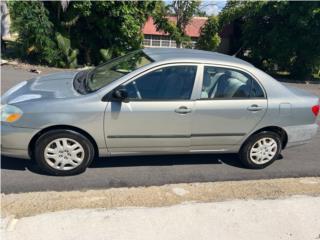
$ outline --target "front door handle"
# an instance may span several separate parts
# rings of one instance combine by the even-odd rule
[[[247,108],[249,111],[259,111],[263,110],[263,107],[255,104],[252,105]]]
[[[186,106],[182,106],[177,109],[175,109],[175,112],[181,114],[186,114],[191,112],[193,110],[189,108],[186,107]]]

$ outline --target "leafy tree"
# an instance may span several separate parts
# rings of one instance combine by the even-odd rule
[[[74,67],[78,61],[79,64],[98,64],[107,58],[117,56],[129,51],[142,47],[142,41],[143,37],[141,29],[147,17],[153,10],[157,2],[151,1],[69,1],[66,6],[66,1],[42,1],[28,2],[12,1],[11,9],[13,20],[20,37],[21,42],[25,49],[31,48],[36,54],[33,59],[41,63],[45,63],[56,66]]]
[[[105,62],[110,60],[112,57],[110,51],[107,49],[100,49],[100,53],[102,58]]]
[[[129,51],[140,48],[143,37],[141,32],[141,28],[145,21],[149,13],[157,2],[123,1],[70,1],[65,12],[61,11],[61,7],[59,2],[45,2],[45,6],[50,10],[50,19],[54,24],[56,31],[60,32],[65,37],[70,39],[72,48],[79,49],[78,60],[80,64],[98,64],[105,59],[105,55],[101,54],[101,49],[108,50],[108,57],[115,57]]]
[[[212,51],[216,49],[219,45],[221,40],[219,34],[218,35],[219,27],[219,22],[217,17],[213,16],[211,16],[203,27],[202,27],[199,39],[198,40],[196,46],[199,49],[210,51]]]
[[[242,57],[244,57],[245,50],[252,62],[257,65],[272,70],[276,67],[282,70],[287,70],[291,72],[291,75],[297,78],[310,78],[313,71],[319,68],[320,54],[320,2],[295,2],[287,1],[271,2],[267,1],[259,2],[250,2],[240,1],[242,2],[229,1],[220,15],[221,24],[234,23],[239,27],[240,39],[239,39]]]
[[[50,22],[48,17],[49,13],[47,9],[44,6],[42,2],[27,2],[9,1],[10,14],[13,21],[12,26],[13,30],[19,32],[18,42],[20,53],[22,58],[30,61],[37,62],[45,64],[55,65],[58,59],[58,56],[56,51],[56,43],[52,40],[54,36],[53,24]]]
[[[176,0],[169,5],[165,7],[163,3],[158,6],[153,17],[158,30],[162,30],[166,33],[168,33],[171,38],[176,41],[178,49],[183,43],[187,43],[191,40],[190,37],[185,34],[185,29],[188,24],[196,12],[198,12],[198,8],[200,4],[200,1]],[[169,16],[173,16],[177,18],[176,24],[172,22],[167,18]]]

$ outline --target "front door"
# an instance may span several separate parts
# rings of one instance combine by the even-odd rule
[[[204,67],[202,88],[201,95],[195,103],[192,125],[192,130],[191,151],[197,152],[206,151],[227,151],[231,149],[241,141],[261,120],[265,114],[267,109],[267,99],[261,87],[256,80],[246,73],[238,70],[211,66]]]
[[[116,89],[121,89],[128,93],[128,97],[123,101],[111,100],[107,105],[105,117],[105,131],[107,147],[111,154],[141,153],[156,152],[186,152],[190,150],[191,120],[191,116],[194,106],[194,101],[191,100],[197,70],[197,66],[185,64],[161,67],[151,71],[120,86]]]

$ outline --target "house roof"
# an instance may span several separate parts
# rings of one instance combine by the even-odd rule
[[[207,21],[207,17],[193,17],[189,23],[186,27],[186,35],[190,36],[191,37],[198,37],[200,36],[201,28],[206,22]],[[142,29],[143,34],[154,35],[169,35],[161,31],[157,31],[154,21],[152,17],[149,17]],[[170,19],[168,20],[175,23],[176,23],[177,19],[176,17],[170,16],[166,18]]]

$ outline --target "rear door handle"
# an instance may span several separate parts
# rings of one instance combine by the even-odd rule
[[[193,110],[189,108],[186,107],[186,106],[182,106],[176,109],[175,110],[176,113],[182,114],[186,114],[191,112]]]
[[[252,105],[247,108],[249,111],[259,111],[263,110],[263,107],[255,104]]]

